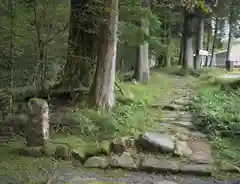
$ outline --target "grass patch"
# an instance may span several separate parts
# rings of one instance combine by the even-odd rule
[[[197,126],[211,137],[215,153],[217,163],[225,167],[226,166],[237,169],[240,167],[240,157],[239,152],[240,142],[239,144],[240,136],[240,117],[239,113],[240,105],[240,85],[238,80],[218,79],[213,80],[215,81],[207,80],[204,81],[200,78],[195,81],[195,86],[198,93],[198,97],[195,101],[192,106],[192,110],[194,115],[195,121],[194,121]]]

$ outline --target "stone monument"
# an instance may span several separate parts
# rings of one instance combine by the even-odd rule
[[[48,103],[44,100],[36,98],[29,99],[28,106],[30,113],[29,111],[29,116],[28,121],[26,127],[26,134],[27,146],[44,146],[45,144],[49,139],[49,108]]]

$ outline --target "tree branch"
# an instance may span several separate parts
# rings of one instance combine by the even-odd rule
[[[61,33],[67,30],[69,23],[66,23],[64,27],[61,29],[60,29],[48,39],[44,42],[44,46],[48,44],[50,42]]]
[[[14,36],[18,36],[17,37],[26,39],[30,40],[32,40],[28,38],[18,34],[14,32],[13,31]],[[8,32],[10,31],[10,28],[5,27],[1,25],[0,24],[0,29],[1,29]]]

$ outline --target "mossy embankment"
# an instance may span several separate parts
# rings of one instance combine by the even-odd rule
[[[208,134],[212,141],[212,144],[215,152],[216,164],[216,168],[219,168],[219,165],[223,166],[226,168],[231,168],[235,170],[239,170],[240,166],[240,148],[240,125],[240,118],[239,114],[240,104],[240,79],[225,78],[219,77],[226,74],[226,72],[220,70],[214,69],[216,70],[208,70],[208,77],[206,77],[206,71],[201,73],[198,77],[194,79],[195,81],[193,85],[197,93],[197,97],[192,106],[192,111],[194,115],[195,123],[201,130]],[[232,75],[230,72],[228,75]]]

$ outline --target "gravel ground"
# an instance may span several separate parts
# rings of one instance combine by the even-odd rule
[[[223,181],[217,180],[212,177],[205,178],[207,177],[201,177],[182,175],[177,175],[157,174],[151,173],[153,174],[142,172],[125,172],[117,170],[108,172],[110,171],[83,170],[79,168],[69,167],[65,167],[67,168],[62,168],[57,170],[54,174],[59,182],[53,184],[91,184],[91,182],[96,181],[106,182],[106,184],[114,184],[118,183],[125,184],[240,184],[240,180],[238,181],[234,180],[228,181]],[[16,177],[0,176],[0,184],[27,184],[20,177]],[[43,174],[39,174],[38,176],[32,177],[32,179],[37,181],[41,180],[47,176]],[[162,183],[165,181],[172,182],[174,183]]]
[[[111,183],[115,183],[138,184],[163,184],[160,182],[167,181],[171,181],[176,183],[177,184],[240,184],[240,180],[238,181],[232,180],[234,181],[221,181],[211,177],[208,178],[183,175],[174,175],[156,174],[152,174],[141,172],[128,172],[124,173],[121,171],[115,171],[117,172],[121,172],[121,175],[125,175],[116,177],[116,176],[117,175],[112,172],[108,174],[108,171],[96,172],[91,171],[87,172],[80,169],[79,170],[72,168],[73,169],[66,168],[64,169],[58,170],[55,174],[59,176],[58,178],[60,182],[60,183],[64,184],[64,182],[69,182],[73,184],[78,184],[82,183],[86,184],[90,181],[99,181]],[[110,176],[113,175],[115,176]]]

